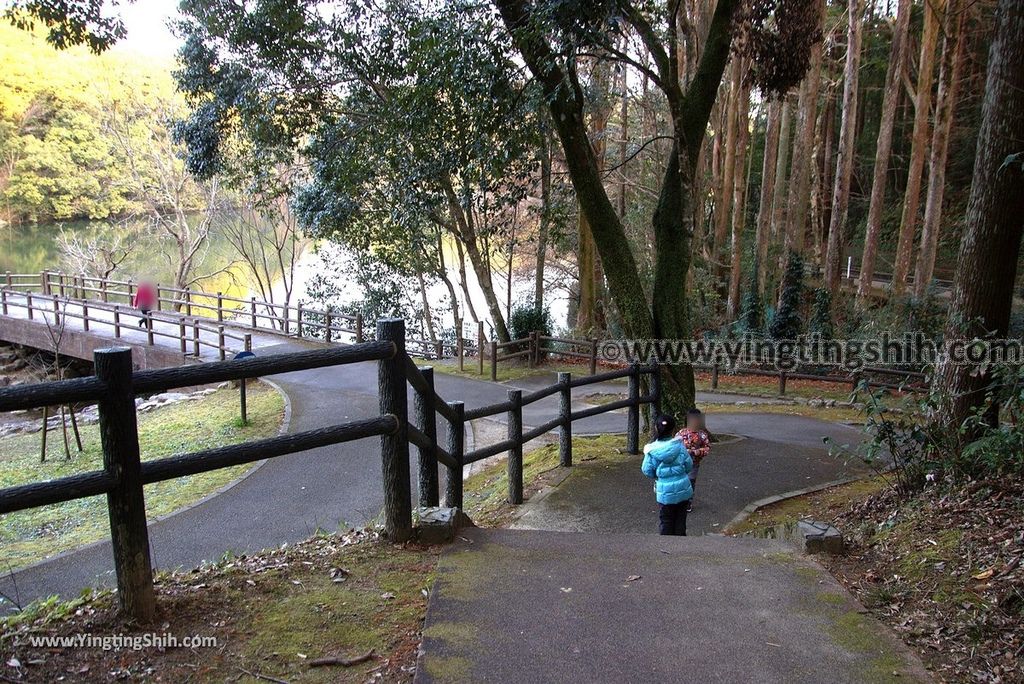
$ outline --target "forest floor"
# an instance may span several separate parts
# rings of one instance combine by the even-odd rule
[[[385,543],[372,532],[351,531],[344,534],[320,535],[294,545],[246,556],[230,557],[194,570],[159,575],[156,584],[158,615],[154,625],[130,624],[116,616],[116,594],[106,590],[68,603],[42,602],[0,623],[0,682],[105,682],[118,679],[160,682],[323,682],[410,681],[439,548]],[[77,638],[90,637],[92,647],[32,645],[39,637]],[[185,645],[185,638],[201,637],[202,642]],[[176,638],[176,646],[167,646],[166,637]],[[167,648],[154,646],[162,638]]]
[[[776,525],[794,524],[801,516],[834,523],[847,537],[848,553],[842,556],[822,556],[818,559],[877,617],[890,626],[945,681],[1024,682],[1021,657],[1024,652],[1024,534],[1024,479],[1019,477],[966,483],[940,483],[907,500],[900,500],[881,477],[869,479],[786,500],[760,509],[727,533],[761,535]]]
[[[138,416],[140,452],[143,461],[276,435],[280,429],[284,413],[284,400],[278,391],[265,383],[250,382],[247,393],[247,424],[242,425],[239,417],[238,390],[225,388],[204,396],[159,407]],[[0,547],[3,551],[4,573],[104,538],[110,533],[105,496],[95,496],[8,514],[0,517]],[[41,462],[41,432],[0,437],[0,487],[9,487],[58,478],[102,468],[102,454],[98,424],[84,425],[80,426],[83,451],[78,453],[73,436],[69,436],[72,458],[65,458],[62,430],[50,428],[46,460]],[[196,502],[237,480],[254,466],[248,465],[217,470],[149,485],[145,489],[147,515],[151,520],[162,517]]]

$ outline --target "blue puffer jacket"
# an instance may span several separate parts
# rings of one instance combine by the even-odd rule
[[[681,439],[677,437],[665,440],[657,440],[646,445],[644,449],[644,459],[642,465],[642,471],[647,477],[654,478],[656,498],[659,504],[675,504],[691,499],[694,493],[688,474],[692,469],[693,462]]]

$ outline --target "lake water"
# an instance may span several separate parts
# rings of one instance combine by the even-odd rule
[[[36,274],[46,269],[72,271],[63,260],[58,239],[61,229],[85,236],[103,227],[99,222],[76,221],[0,228],[0,272]],[[132,251],[111,277],[118,279],[147,279],[162,283],[173,283],[173,261],[167,256],[175,250],[172,239],[145,223],[141,223],[131,227],[135,236]],[[212,293],[219,291],[231,296],[246,298],[260,295],[252,290],[246,267],[240,263],[233,247],[223,235],[215,232],[200,253],[195,272],[199,274],[222,272],[197,284],[194,289]],[[310,245],[303,252],[296,265],[293,302],[310,299],[306,293],[306,285],[315,273],[323,273],[324,261]],[[533,288],[532,264],[528,263],[513,271],[512,305],[532,298]],[[428,287],[428,298],[446,327],[454,326],[453,315],[447,303],[449,296],[447,288],[441,281]],[[489,319],[487,306],[474,273],[467,262],[468,287],[475,311],[482,319]],[[546,295],[556,326],[565,326],[568,307],[567,297],[562,292],[550,292]],[[342,293],[338,303],[359,299],[360,294],[353,278],[342,269],[333,276]],[[471,322],[465,307],[464,294],[459,290],[455,248],[449,244],[445,251],[449,277],[456,286],[464,319]],[[504,314],[507,300],[507,271],[496,271],[491,277]],[[476,334],[471,324],[466,324],[464,333],[470,337]],[[321,249],[338,251],[338,247],[326,243]],[[413,291],[414,303],[419,304],[419,292]],[[484,329],[492,332],[488,321]]]

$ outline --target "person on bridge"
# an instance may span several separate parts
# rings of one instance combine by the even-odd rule
[[[150,310],[157,304],[157,298],[156,287],[151,283],[147,281],[142,281],[139,284],[133,300],[133,306],[139,310],[142,316],[139,321],[139,327],[145,327]]]
[[[693,461],[686,449],[681,438],[676,434],[676,421],[672,416],[662,415],[655,419],[655,440],[645,446],[641,470],[647,477],[655,479],[655,489],[656,499],[659,504],[659,531],[661,535],[686,536],[686,527],[687,510],[693,491],[689,476],[693,466]]]

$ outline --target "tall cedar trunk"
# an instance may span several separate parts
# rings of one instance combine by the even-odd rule
[[[619,119],[620,137],[618,149],[619,180],[618,187],[617,208],[620,220],[625,218],[627,207],[627,183],[626,168],[628,152],[628,142],[629,134],[628,125],[629,101],[628,78],[628,70],[624,66],[621,70],[620,85],[620,102]],[[624,38],[624,46],[628,48],[628,41]]]
[[[929,137],[929,119],[931,111],[932,89],[936,48],[939,31],[939,15],[945,6],[945,0],[935,0],[924,3],[924,25],[922,33],[918,77],[915,96],[915,114],[912,138],[912,145],[892,280],[892,295],[897,298],[904,292],[911,267],[918,220],[921,184]]]
[[[742,240],[746,215],[745,206],[747,182],[747,155],[749,143],[749,110],[750,88],[741,74],[740,94],[736,115],[737,121],[736,154],[732,202],[731,266],[727,302],[727,319],[734,320],[738,317],[742,264]],[[747,67],[743,65],[740,70],[744,75]]]
[[[821,78],[822,46],[819,41],[812,49],[809,69],[800,86],[797,122],[793,146],[792,167],[786,220],[787,224],[783,257],[790,252],[804,253],[805,240],[810,204],[810,181],[811,159],[819,91]],[[821,11],[821,24],[824,18],[824,2],[818,0]]]
[[[772,202],[771,229],[770,244],[777,243],[785,232],[786,203],[787,193],[790,187],[788,176],[789,168],[790,133],[793,107],[787,96],[781,103],[781,113],[779,129],[778,157],[775,169],[775,184]],[[768,268],[767,259],[762,265],[759,274],[760,291],[762,295],[766,291]]]
[[[535,280],[534,305],[538,310],[542,310],[544,305],[544,281],[546,254],[550,227],[551,171],[551,145],[547,133],[544,134],[541,152],[541,213],[539,218]]]
[[[739,105],[742,87],[740,58],[734,56],[731,62],[729,95],[726,110],[725,148],[720,181],[718,187],[714,218],[715,224],[712,248],[712,256],[714,263],[714,271],[717,277],[722,278],[725,270],[724,255],[730,222],[736,172],[737,140],[739,121]]]
[[[765,131],[764,154],[762,166],[762,179],[755,235],[755,267],[756,284],[758,295],[763,295],[765,279],[763,274],[766,269],[768,251],[771,234],[771,222],[776,181],[776,172],[780,147],[781,111],[783,107],[783,100],[772,100],[769,105]]]
[[[940,66],[935,118],[930,153],[928,190],[917,264],[914,279],[914,293],[917,298],[923,297],[927,291],[933,276],[938,243],[943,202],[949,138],[956,104],[963,40],[964,6],[962,0],[951,0],[943,23],[944,33],[942,59]]]
[[[1008,157],[1024,150],[1024,17],[1020,0],[1001,0],[998,7],[996,35],[989,52],[985,92],[978,135],[972,184],[966,214],[966,231],[960,243],[957,273],[952,293],[946,339],[967,339],[988,334],[999,340],[1007,336],[1024,221],[1024,172],[1019,161],[1011,165]],[[940,390],[949,403],[949,411],[944,414],[945,426],[956,430],[984,398],[983,389],[992,377],[969,366],[948,364],[939,370]],[[963,321],[976,322],[970,329],[962,328]]]
[[[712,107],[729,56],[735,0],[719,0],[708,33],[708,40],[691,86],[684,94],[665,50],[652,32],[643,36],[648,48],[657,48],[656,60],[663,75],[659,79],[672,113],[674,142],[652,221],[657,255],[652,307],[648,308],[636,263],[622,225],[604,187],[575,90],[545,37],[530,27],[531,4],[523,0],[494,0],[520,54],[543,92],[564,150],[567,170],[594,237],[617,308],[622,315],[625,334],[635,337],[685,338],[690,333],[685,282],[691,254],[692,221],[688,215],[693,167],[703,140]],[[677,413],[695,404],[692,366],[671,365],[664,368],[662,408]],[[640,19],[634,25],[646,26]]]
[[[605,328],[605,322],[602,304],[603,290],[603,276],[600,259],[586,214],[580,210],[578,218],[579,242],[578,265],[580,285],[579,290],[580,295],[577,315],[576,328],[586,333]],[[594,85],[602,102],[595,108],[590,121],[591,132],[590,137],[598,173],[603,175],[605,166],[606,132],[610,112],[608,104],[604,100],[608,90],[609,78],[607,63],[600,63],[594,66]]]
[[[858,104],[858,80],[862,35],[862,15],[864,6],[862,0],[850,0],[848,10],[849,15],[846,59],[845,61],[842,116],[828,236],[828,244],[824,277],[826,285],[834,300],[839,290],[842,253],[845,247],[850,187],[852,175]]]
[[[875,263],[884,207],[887,174],[892,147],[894,124],[902,86],[901,75],[903,74],[911,10],[911,0],[899,0],[897,8],[883,97],[881,117],[877,139],[870,200],[857,295],[857,307],[863,311],[869,305],[875,272]]]
[[[812,168],[817,175],[816,182],[812,184],[811,219],[811,231],[814,242],[814,261],[819,265],[823,264],[831,210],[832,189],[834,178],[833,142],[835,135],[835,120],[836,99],[835,88],[830,84],[825,88],[819,121],[818,132],[815,139]]]

